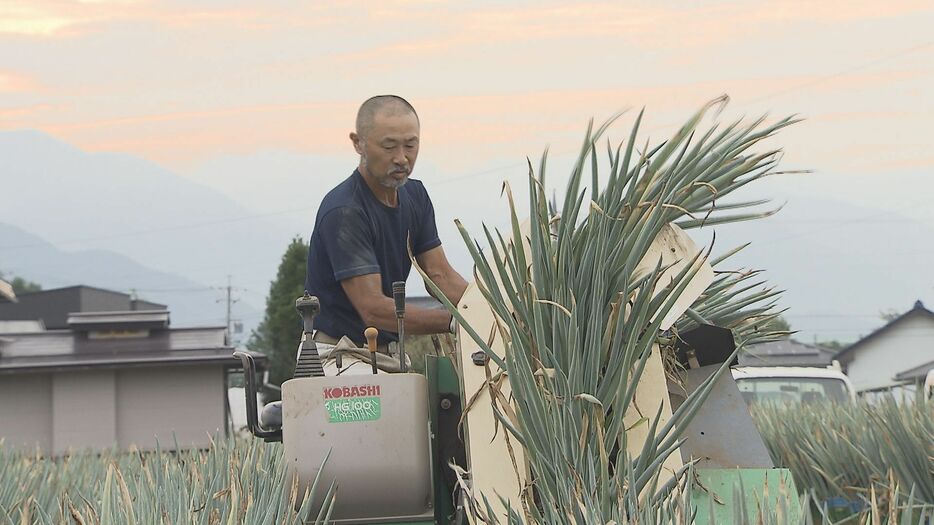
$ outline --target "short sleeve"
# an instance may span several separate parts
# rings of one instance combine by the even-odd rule
[[[420,211],[418,215],[418,222],[412,241],[412,245],[413,255],[419,255],[442,244],[438,234],[434,209],[430,198],[423,187],[421,193],[420,198],[421,202]]]
[[[350,207],[339,207],[330,211],[322,217],[320,225],[315,227],[320,229],[320,234],[330,263],[333,270],[333,278],[338,281],[366,274],[380,273],[380,268],[374,248],[374,240],[367,219],[361,211]]]

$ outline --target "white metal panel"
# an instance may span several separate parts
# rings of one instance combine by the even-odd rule
[[[327,456],[318,486],[326,489],[335,479],[340,488],[331,518],[350,523],[421,522],[432,515],[432,471],[429,437],[427,379],[421,374],[403,373],[299,378],[289,380],[282,384],[283,463],[299,475],[300,491],[313,481]],[[311,507],[317,509],[325,490],[317,492],[318,502]]]
[[[54,373],[52,383],[53,451],[57,456],[72,450],[94,449],[96,450],[111,447],[115,444],[116,417],[114,403],[114,370],[102,371],[74,371]]]
[[[154,449],[157,443],[163,449],[174,449],[176,440],[180,447],[207,447],[210,443],[210,436],[216,433],[224,436],[224,397],[226,393],[223,380],[223,368],[219,365],[140,368],[120,370],[117,374],[116,388],[117,440],[121,448],[128,448],[131,444],[143,449]]]
[[[47,374],[23,374],[19,375],[3,374],[0,378],[0,437],[4,447],[21,450],[34,450],[37,446],[44,452],[50,451],[52,446],[52,396],[51,377]]]

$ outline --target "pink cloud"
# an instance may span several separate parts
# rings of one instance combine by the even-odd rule
[[[599,120],[627,106],[648,107],[645,131],[653,135],[669,131],[704,102],[727,91],[735,98],[728,110],[737,115],[747,111],[747,101],[764,94],[789,92],[820,77],[788,76],[715,81],[684,84],[663,84],[632,88],[609,88],[578,90],[541,90],[492,95],[422,97],[412,98],[422,117],[426,143],[441,147],[484,148],[484,153],[536,153],[547,143],[567,137],[576,139],[591,115]],[[201,110],[167,112],[68,122],[48,122],[40,128],[92,150],[135,151],[155,160],[182,162],[224,151],[252,151],[266,147],[325,153],[345,149],[346,135],[352,125],[351,119],[360,101],[355,99],[319,102],[235,106]],[[889,73],[862,73],[834,77],[808,88],[815,97],[837,94],[841,88],[852,89],[896,81],[899,76]],[[816,118],[846,118],[840,114],[819,113]]]
[[[18,121],[18,119],[22,119],[26,117],[30,117],[41,112],[47,112],[55,107],[50,104],[34,104],[36,105],[22,106],[18,107],[0,108],[0,119],[4,124],[3,128],[12,129],[26,127],[25,123]]]
[[[200,8],[187,2],[172,3],[141,0],[80,0],[76,2],[64,2],[52,0],[11,0],[0,5],[0,34],[47,38],[76,36],[105,31],[109,24],[132,21],[149,22],[172,29],[195,29],[203,31],[209,28],[224,27],[243,30],[271,30],[280,31],[286,27],[316,27],[336,23],[339,19],[329,15],[330,6],[308,5],[297,11],[291,8],[274,9],[265,5],[250,8],[221,6],[216,8]]]
[[[32,78],[12,72],[0,71],[0,93],[22,93],[32,91],[38,89],[38,84]]]
[[[403,11],[389,5],[370,12],[371,17],[385,20],[387,24],[417,21],[430,23],[438,31],[399,41],[380,44],[364,50],[336,54],[333,62],[352,61],[370,62],[381,56],[397,52],[420,56],[440,56],[454,49],[468,49],[505,43],[565,39],[582,39],[607,38],[620,41],[631,47],[654,50],[715,45],[739,41],[753,33],[759,34],[783,28],[789,23],[837,24],[857,20],[876,20],[934,11],[930,2],[911,0],[884,2],[861,0],[850,2],[813,2],[805,0],[778,0],[766,2],[717,3],[696,7],[683,7],[679,4],[664,5],[660,3],[640,6],[617,2],[596,2],[485,9],[427,8]]]

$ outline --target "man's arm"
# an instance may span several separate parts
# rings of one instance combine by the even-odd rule
[[[450,264],[441,245],[419,254],[415,258],[417,263],[428,276],[441,290],[447,299],[457,306],[465,291],[468,284]],[[433,292],[425,285],[430,295]]]
[[[368,274],[341,280],[341,285],[356,310],[366,325],[392,332],[398,331],[394,300],[382,294],[380,274]],[[444,333],[449,331],[451,316],[446,310],[422,308],[406,304],[405,325],[406,333],[415,335],[420,334],[427,334]]]

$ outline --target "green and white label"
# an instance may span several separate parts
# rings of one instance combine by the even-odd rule
[[[368,421],[378,420],[381,416],[381,402],[380,397],[353,397],[351,398],[331,399],[325,401],[325,408],[328,414],[328,421],[331,423],[338,423]]]

